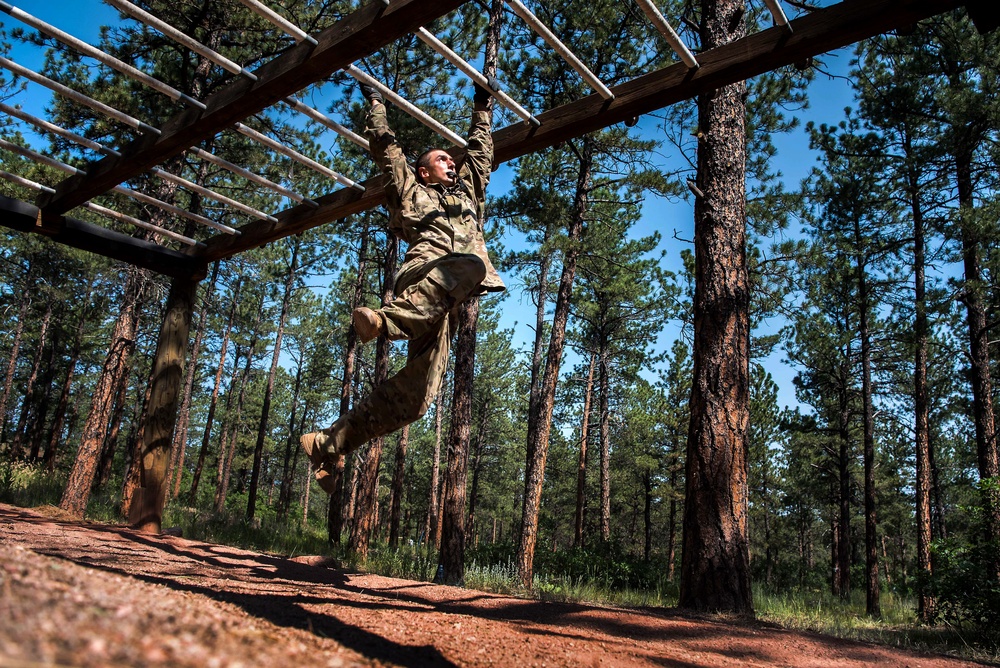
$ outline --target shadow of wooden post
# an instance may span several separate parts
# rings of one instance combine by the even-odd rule
[[[195,293],[199,280],[192,277],[177,277],[172,280],[167,306],[160,332],[156,353],[148,408],[142,432],[140,480],[128,511],[128,521],[134,528],[147,533],[157,533],[161,531],[162,516],[167,490],[167,474],[173,430],[176,422]]]

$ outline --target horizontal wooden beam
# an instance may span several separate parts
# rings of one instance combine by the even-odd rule
[[[239,253],[310,229],[378,206],[385,202],[385,188],[389,179],[384,175],[364,181],[365,193],[352,188],[345,188],[316,199],[319,208],[303,204],[295,206],[276,215],[277,222],[258,221],[263,225],[250,223],[242,227],[239,235],[217,235],[207,240],[201,249],[187,249],[189,253],[208,262],[229,257]]]
[[[0,195],[0,225],[26,233],[37,233],[48,237],[53,241],[177,278],[201,280],[206,275],[207,263],[201,259],[80,220],[64,216],[40,217],[40,211],[35,205]]]
[[[753,34],[731,44],[698,54],[699,69],[691,70],[681,62],[612,88],[615,98],[609,103],[597,93],[538,115],[539,128],[524,122],[494,132],[495,163],[499,164],[719,88],[856,42],[962,6],[966,0],[845,0],[838,4],[812,12],[791,22],[792,33],[777,27]],[[320,208],[297,206],[276,215],[278,222],[254,221],[243,227],[239,237],[220,235],[208,240],[205,248],[188,250],[211,262],[385,203],[386,177],[380,176],[364,182],[365,194],[345,189],[319,199]]]
[[[71,176],[58,185],[54,194],[42,193],[37,200],[46,215],[62,214],[138,175],[244,119],[325,78],[348,65],[462,5],[467,0],[393,0],[388,7],[380,0],[374,0],[316,36],[316,46],[304,40],[263,65],[253,73],[259,78],[256,82],[240,77],[205,101],[206,110],[192,108],[179,113],[163,125],[160,136],[144,135],[123,148],[120,156],[109,156],[88,167],[86,176]]]

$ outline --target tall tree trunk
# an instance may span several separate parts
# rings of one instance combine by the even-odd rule
[[[535,422],[540,404],[540,395],[542,383],[541,365],[545,350],[544,345],[545,315],[548,293],[548,276],[551,263],[551,254],[543,253],[539,263],[537,292],[538,292],[535,318],[535,335],[532,352],[529,401],[529,423]],[[543,248],[548,241],[551,235],[550,227],[546,226],[542,243]]]
[[[149,279],[146,270],[128,267],[120,310],[111,338],[109,350],[94,390],[90,411],[86,420],[73,468],[60,502],[60,508],[77,517],[82,517],[86,509],[97,466],[99,453],[103,444],[117,386],[120,378],[126,371],[134,345],[141,302]]]
[[[239,380],[239,387],[234,416],[230,411],[230,402],[234,388],[231,385],[226,408],[226,419],[228,426],[222,429],[223,434],[220,440],[220,457],[214,505],[215,513],[222,513],[225,508],[225,501],[230,482],[232,467],[237,447],[243,409],[252,371],[253,360],[261,332],[261,324],[264,313],[264,299],[263,294],[256,311],[256,318],[252,328],[251,337],[246,355],[246,363]],[[234,376],[238,370],[234,359]]]
[[[26,429],[27,441],[30,445],[29,452],[29,458],[32,462],[39,460],[42,446],[45,439],[43,433],[52,400],[54,374],[56,370],[57,362],[60,358],[62,345],[58,328],[54,333],[52,344],[48,346],[49,354],[44,366],[41,378],[40,385],[43,389],[32,419]]]
[[[945,508],[941,493],[941,487],[938,470],[935,460],[935,450],[933,442],[929,442],[928,455],[928,460],[930,468],[933,502],[933,510],[934,526],[936,527],[937,535],[940,539],[947,539],[948,535],[947,526],[945,520]]]
[[[55,411],[51,430],[43,457],[47,472],[55,471],[56,456],[67,414],[76,368],[82,349],[85,329],[91,313],[90,299],[92,292],[92,286],[88,286],[74,340],[69,356],[66,375]]]
[[[222,513],[225,508],[225,501],[231,479],[232,467],[238,442],[243,407],[245,403],[246,392],[249,385],[255,348],[258,338],[258,333],[260,321],[258,315],[258,321],[254,326],[254,333],[246,355],[246,363],[238,381],[239,388],[235,408],[235,415],[230,415],[227,407],[227,418],[228,426],[224,429],[220,445],[220,458],[216,491],[214,501],[214,509],[216,513]],[[264,305],[261,304],[261,313]]]
[[[190,419],[190,410],[199,353],[202,339],[207,328],[207,312],[213,296],[219,272],[220,261],[216,261],[213,266],[211,278],[200,308],[197,327],[191,350],[178,417],[178,423],[172,442],[171,451],[170,480],[168,490],[170,497],[177,497],[180,493]]]
[[[989,348],[989,329],[983,295],[984,284],[980,251],[982,240],[973,227],[974,194],[972,172],[973,152],[968,141],[961,141],[955,153],[956,177],[960,209],[963,262],[965,275],[965,286],[962,298],[966,306],[970,345],[970,365],[979,476],[983,481],[1000,475],[992,391]],[[987,535],[994,538],[1000,534],[1000,499],[986,490],[983,499],[988,524]],[[1000,578],[1000,553],[994,556],[994,579]]]
[[[840,542],[841,538],[840,521],[838,513],[839,505],[831,511],[831,594],[842,598],[841,591],[841,575]]]
[[[652,473],[650,469],[645,469],[643,473],[644,507],[643,508],[644,532],[644,544],[643,557],[644,561],[648,563],[650,559],[652,547],[652,503],[653,499],[652,488]]]
[[[37,408],[34,404],[35,385],[38,377],[48,340],[49,327],[53,311],[53,302],[49,299],[46,303],[46,309],[40,324],[38,340],[31,371],[25,383],[24,397],[18,421],[13,435],[11,447],[11,458],[20,459],[23,455],[23,443],[25,439],[29,415]]]
[[[697,185],[703,195],[695,198],[695,239],[694,362],[690,428],[688,439],[680,607],[753,615],[747,532],[747,431],[749,412],[749,302],[746,248],[745,179],[746,142],[744,93],[747,85],[740,82],[698,97],[699,130]],[[701,48],[709,50],[745,36],[744,0],[702,0]]]
[[[234,325],[241,287],[242,279],[238,279],[228,317],[220,349],[220,356],[205,424],[202,441],[193,475],[188,497],[188,504],[192,506],[196,505],[199,484],[210,443],[211,436],[225,364],[230,336]]]
[[[296,235],[292,239],[292,253],[286,278],[271,364],[266,383],[254,452],[248,496],[246,515],[247,520],[254,518],[265,440],[269,418],[272,396],[280,358],[282,339],[297,275],[298,254],[301,246],[301,237]]]
[[[130,524],[141,531],[155,533],[161,530],[162,515],[167,493],[167,471],[172,437],[175,425],[195,291],[197,286],[196,279],[173,279],[155,356],[146,418],[142,427],[140,484],[132,498],[128,514]]]
[[[677,505],[676,493],[677,477],[678,467],[675,465],[671,467],[669,480],[672,492],[669,504],[668,523],[668,533],[667,546],[668,564],[667,581],[673,583],[675,575],[676,549],[676,527]]]
[[[525,480],[522,515],[516,561],[523,586],[531,588],[533,579],[533,559],[535,550],[542,491],[555,396],[565,339],[579,250],[578,243],[582,236],[584,216],[588,210],[594,140],[588,135],[582,138],[573,213],[569,220],[568,239],[557,296],[543,378],[538,394],[536,410],[532,411],[528,426]]]
[[[363,561],[367,556],[371,534],[377,522],[377,514],[379,471],[384,444],[384,436],[375,438],[368,444],[363,468],[359,476],[354,516],[349,539],[349,549]],[[382,302],[387,303],[392,299],[394,279],[398,257],[398,240],[391,236],[387,241],[383,266],[382,289]],[[389,375],[389,358],[391,345],[383,335],[377,339],[374,387],[379,386],[387,380]]]
[[[104,441],[99,460],[95,484],[96,489],[102,488],[111,478],[113,463],[119,440],[122,420],[128,400],[128,394],[127,369],[125,374],[120,378],[115,398],[109,429]]]
[[[848,374],[845,370],[842,380],[844,384],[839,391],[838,434],[839,453],[838,462],[839,495],[838,544],[839,593],[842,600],[846,601],[850,599],[851,589],[850,573],[851,567],[850,502],[850,437],[849,430],[850,410],[847,383]],[[850,358],[850,346],[848,345],[845,360]],[[845,361],[845,367],[850,363]]]
[[[927,382],[928,326],[925,281],[925,237],[923,211],[919,201],[918,188],[915,174],[911,176],[909,194],[913,219],[915,311],[914,330],[914,383],[915,429],[917,554],[918,580],[918,615],[924,623],[930,623],[934,616],[934,599],[930,593],[930,582],[932,575],[932,566],[930,549],[932,540],[930,491],[931,491],[928,387]],[[907,154],[911,151],[909,137],[907,137]]]
[[[589,423],[594,375],[597,358],[597,353],[591,353],[588,373],[585,390],[583,413],[581,428],[580,447],[577,470],[576,508],[573,546],[579,548],[583,547],[583,529],[585,505],[585,500],[587,450],[589,435]]]
[[[140,444],[144,435],[146,408],[149,402],[154,379],[153,374],[156,370],[151,368],[149,377],[142,392],[142,399],[134,402],[135,408],[130,433],[126,436],[125,460],[127,467],[123,482],[121,511],[124,518],[128,517],[132,503],[136,493],[142,482],[142,452]],[[139,416],[143,416],[141,420]]]
[[[476,514],[480,490],[480,478],[482,470],[482,462],[486,439],[486,434],[490,411],[489,402],[486,402],[480,413],[471,467],[472,471],[472,483],[469,496],[468,513],[466,524],[466,542],[474,541],[474,547],[478,545],[476,519]]]
[[[442,437],[443,407],[444,391],[447,384],[446,378],[442,378],[441,388],[435,401],[435,438],[432,458],[431,477],[428,504],[428,509],[425,526],[425,539],[429,543],[434,542],[435,548],[439,547],[438,530],[440,517],[439,510],[440,464],[440,449]]]
[[[295,470],[298,460],[300,449],[296,447],[297,416],[302,385],[302,376],[304,365],[304,356],[300,356],[297,360],[295,380],[292,391],[291,409],[288,424],[288,434],[286,440],[276,514],[278,518],[283,519],[286,515],[291,504]]]
[[[606,337],[602,334],[600,343],[599,356],[599,383],[600,421],[599,425],[600,441],[600,496],[601,516],[600,525],[602,542],[610,542],[611,513],[610,494],[610,436],[609,379],[608,342]]]
[[[390,495],[388,542],[391,547],[397,547],[400,535],[402,498],[405,476],[406,453],[408,444],[409,430],[409,424],[401,429],[394,460],[393,474]]]
[[[339,546],[344,527],[345,511],[345,466],[346,458],[339,458],[335,468],[334,491],[331,495],[328,510],[328,539],[331,544]],[[351,391],[355,370],[355,362],[357,354],[357,335],[352,323],[348,330],[345,348],[339,412],[344,416],[351,408]],[[363,225],[358,256],[357,274],[352,297],[349,307],[351,311],[362,305],[367,259],[369,235],[369,226]]]
[[[25,289],[22,294],[17,318],[14,330],[14,336],[8,360],[7,368],[2,396],[0,396],[0,441],[7,441],[5,433],[7,406],[13,386],[22,337],[25,325],[28,321],[28,316],[34,291]],[[30,283],[32,273],[30,267],[25,281]]]
[[[866,568],[866,613],[873,618],[880,618],[880,588],[878,576],[878,555],[876,509],[876,494],[874,472],[874,415],[871,373],[871,346],[869,322],[869,289],[859,220],[855,219],[854,226],[856,254],[856,275],[859,304],[859,335],[861,346],[862,382],[864,490]]]
[[[464,579],[466,488],[472,415],[472,394],[474,378],[476,331],[479,308],[479,297],[473,297],[463,303],[459,310],[458,334],[455,349],[455,358],[451,428],[445,473],[445,488],[442,515],[442,536],[439,557],[439,582],[450,584],[461,584]]]

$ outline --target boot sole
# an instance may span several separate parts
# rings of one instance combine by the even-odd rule
[[[325,493],[332,496],[336,492],[335,479],[335,475],[330,471],[325,468],[322,468],[316,472],[315,477],[318,484]]]

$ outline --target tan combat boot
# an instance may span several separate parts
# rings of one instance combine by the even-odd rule
[[[320,487],[328,494],[332,495],[335,491],[335,478],[334,473],[338,461],[343,455],[347,430],[343,424],[339,421],[326,430],[304,434],[300,439],[300,444],[316,470],[315,477]]]
[[[361,343],[366,343],[378,337],[384,331],[384,322],[381,314],[374,310],[364,307],[359,307],[354,310],[352,314],[352,321]]]

